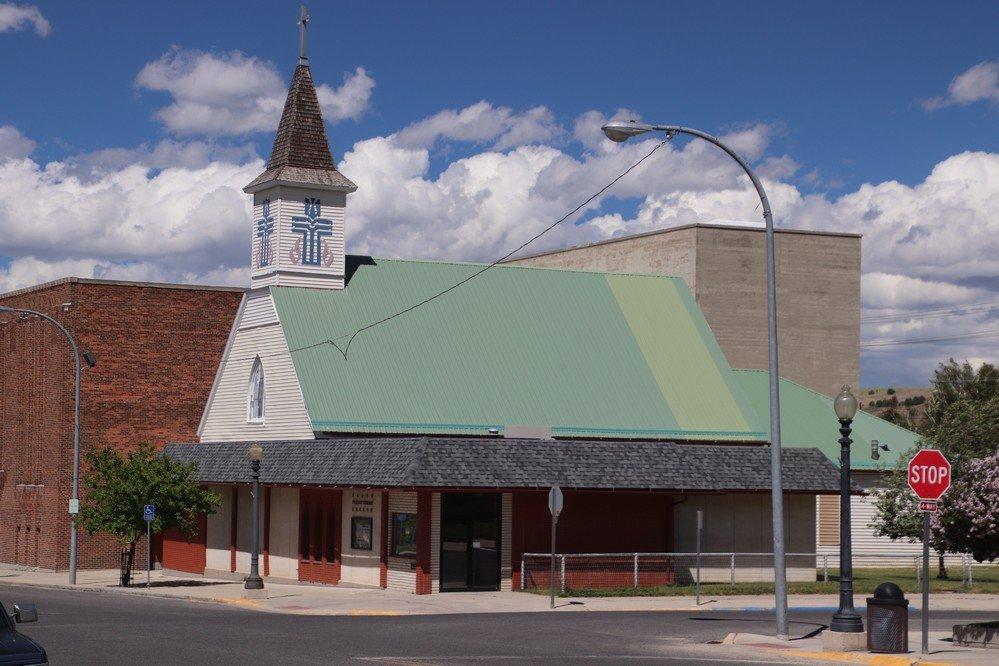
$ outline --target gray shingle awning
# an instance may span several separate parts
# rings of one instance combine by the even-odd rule
[[[545,488],[555,485],[580,489],[663,490],[683,492],[766,491],[770,489],[770,450],[762,446],[592,440],[545,440],[419,437],[415,438],[375,438],[261,442],[264,452],[260,481],[280,485],[463,488]],[[210,442],[168,445],[163,453],[183,462],[198,462],[197,480],[209,483],[249,483],[248,442]],[[781,457],[785,492],[838,493],[838,469],[816,448],[785,449]]]

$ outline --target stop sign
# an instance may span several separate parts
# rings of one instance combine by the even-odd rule
[[[916,496],[921,500],[936,501],[949,489],[951,482],[951,465],[939,450],[931,449],[922,449],[913,456],[908,465],[908,485]]]

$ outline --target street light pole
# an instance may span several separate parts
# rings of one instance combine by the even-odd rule
[[[786,570],[783,513],[783,497],[781,467],[781,445],[777,329],[776,280],[774,226],[771,208],[762,184],[749,165],[739,154],[715,137],[699,130],[675,125],[650,125],[628,121],[616,121],[607,124],[602,129],[605,135],[614,142],[622,142],[631,137],[652,131],[662,131],[669,138],[678,134],[685,134],[703,139],[719,147],[740,165],[753,183],[761,202],[765,224],[766,269],[768,320],[768,349],[769,371],[772,495],[772,514],[775,590],[775,613],[778,639],[788,640]]]
[[[262,448],[259,443],[255,443],[249,448],[248,453],[251,463],[252,491],[252,510],[253,514],[252,527],[252,546],[250,566],[250,572],[244,583],[244,589],[249,590],[259,590],[264,588],[264,583],[259,574],[258,564],[259,560],[259,480],[260,464],[263,454]]]
[[[0,312],[20,313],[37,316],[55,325],[66,337],[72,350],[75,366],[74,409],[73,460],[72,483],[72,495],[70,501],[70,514],[74,516],[71,522],[69,574],[69,585],[75,585],[77,576],[77,526],[75,520],[75,516],[79,509],[80,434],[80,396],[81,374],[80,354],[76,341],[69,331],[58,321],[52,317],[41,312],[28,309],[0,306]],[[92,354],[87,353],[87,362],[89,367],[93,367],[96,363]]]
[[[853,592],[851,513],[850,497],[851,485],[851,470],[850,449],[852,442],[851,435],[851,425],[858,408],[857,399],[851,394],[849,386],[844,386],[834,401],[834,409],[840,424],[841,437],[839,443],[841,448],[840,465],[840,564],[839,587],[839,606],[832,619],[830,630],[834,632],[854,633],[863,632],[863,622],[854,607]]]

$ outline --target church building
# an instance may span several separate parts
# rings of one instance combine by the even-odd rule
[[[222,495],[222,504],[193,541],[167,535],[163,556],[179,570],[239,578],[249,571],[252,508],[248,446],[261,443],[261,571],[265,579],[388,587],[415,592],[511,589],[523,585],[521,555],[549,549],[548,488],[559,485],[566,497],[558,527],[560,553],[692,552],[697,511],[706,515],[705,550],[763,552],[771,550],[770,480],[765,373],[732,370],[682,277],[514,266],[347,256],[350,194],[358,188],[334,162],[305,52],[296,67],[266,170],[244,189],[253,198],[251,288],[242,299],[198,429],[198,441],[170,444],[165,451],[176,459],[198,463],[197,479]],[[788,381],[782,389],[797,410],[783,457],[788,552],[815,553],[815,496],[838,492],[838,471],[821,449],[838,436],[830,399]],[[789,566],[789,579],[815,580],[815,557]]]

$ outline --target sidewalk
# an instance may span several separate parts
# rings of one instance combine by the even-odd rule
[[[119,588],[117,570],[79,571],[75,588],[68,584],[66,572],[55,572],[0,569],[0,584],[27,585],[73,589],[97,590],[109,593],[146,595],[230,604],[261,611],[305,615],[407,615],[530,612],[549,611],[549,598],[544,595],[528,593],[494,592],[418,595],[400,591],[373,588],[266,583],[266,598],[247,599],[241,582],[212,579],[196,576],[180,577],[153,570],[149,589],[145,587],[145,572],[137,573],[133,588]],[[678,611],[698,612],[773,610],[773,597],[765,595],[702,597],[700,606],[696,605],[694,597],[636,597],[556,598],[557,612],[605,611]],[[935,610],[994,610],[999,607],[999,595],[948,593],[934,594],[932,603]],[[834,610],[835,599],[829,595],[789,595],[789,609]],[[862,611],[865,598],[858,594],[857,607]]]
[[[875,654],[864,652],[822,652],[821,635],[782,642],[771,636],[738,633],[730,634],[723,640],[724,645],[744,647],[744,655],[757,657],[770,653],[799,662],[868,664],[874,666],[907,666],[911,664],[920,664],[924,666],[964,665],[972,666],[996,664],[996,650],[956,646],[950,642],[951,634],[947,632],[929,632],[928,640],[929,655],[919,655],[921,635],[918,631],[908,633],[910,653],[897,655]]]

